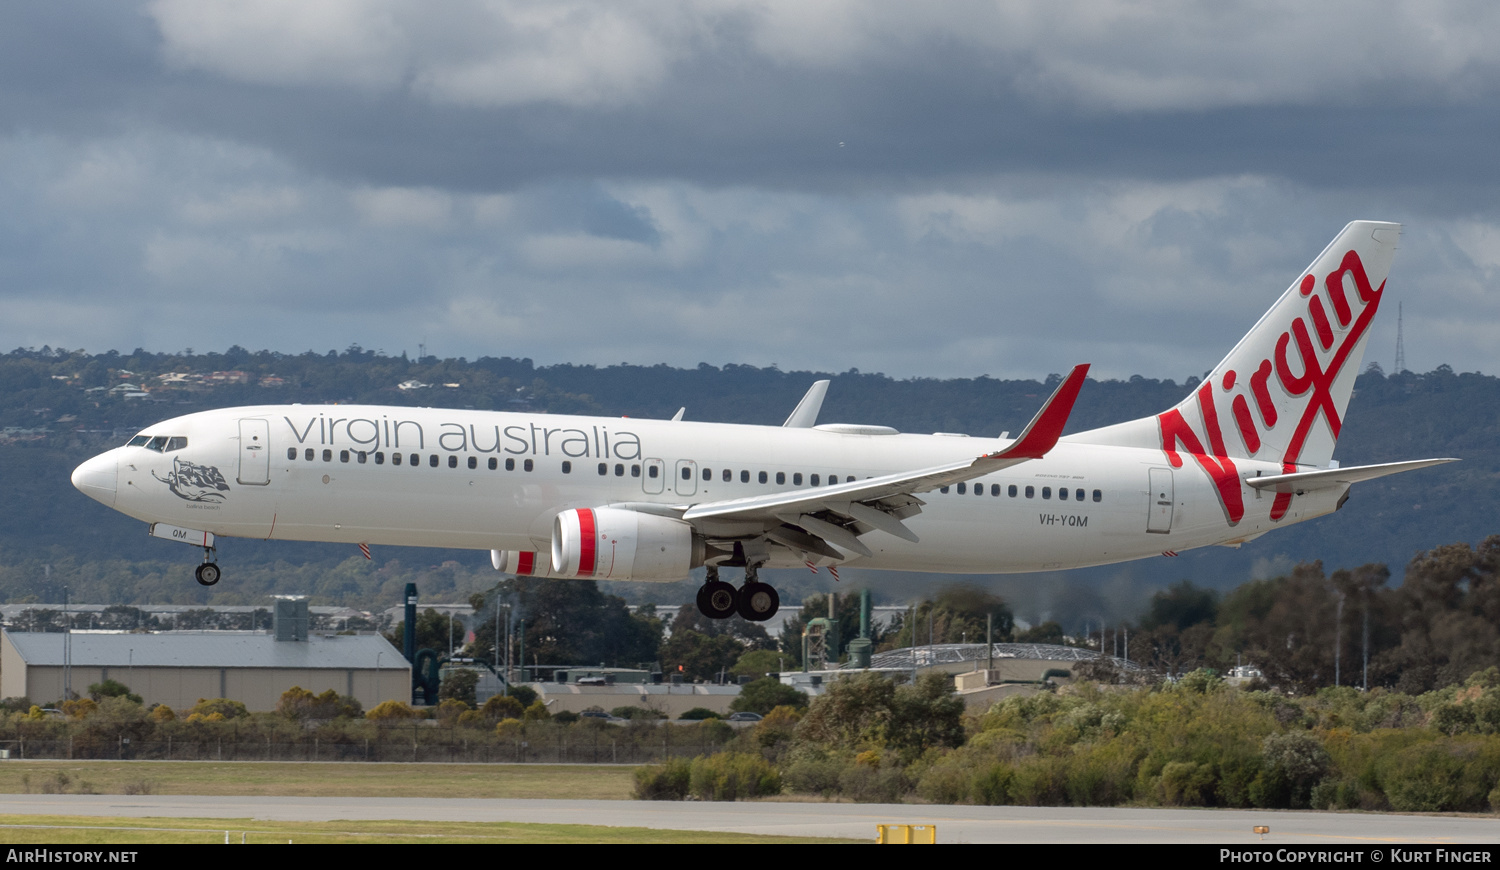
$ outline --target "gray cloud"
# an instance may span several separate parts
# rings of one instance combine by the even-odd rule
[[[1238,6],[1224,11],[1176,4],[912,4],[264,3],[234,7],[164,0],[133,6],[0,8],[0,285],[6,346],[340,348],[352,343],[398,352],[422,341],[439,354],[519,354],[547,362],[737,363],[943,376],[1037,376],[1091,360],[1101,375],[1181,378],[1207,370],[1347,219],[1395,219],[1409,224],[1390,287],[1405,306],[1409,365],[1495,370],[1500,226],[1493,152],[1498,50],[1484,38],[1499,13],[1464,4]],[[1369,355],[1389,367],[1395,318],[1377,320]]]

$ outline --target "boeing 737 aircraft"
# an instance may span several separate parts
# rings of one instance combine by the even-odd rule
[[[1196,389],[1177,406],[1150,417],[1062,437],[1088,366],[1075,367],[1017,438],[903,434],[879,425],[815,424],[828,382],[818,381],[781,427],[652,420],[365,406],[260,406],[203,412],[161,422],[76,468],[71,480],[82,493],[149,525],[150,534],[203,548],[198,583],[216,584],[215,536],[490,550],[497,570],[542,577],[676,582],[707,566],[697,605],[708,616],[768,620],[780,605],[775,588],[757,579],[760,567],[842,566],[934,572],[1010,573],[1100,565],[1212,545],[1238,545],[1279,527],[1331,513],[1342,506],[1352,483],[1453,460],[1431,459],[1341,469],[1331,458],[1400,233],[1398,223],[1351,222]],[[740,588],[718,579],[723,567],[744,568]]]

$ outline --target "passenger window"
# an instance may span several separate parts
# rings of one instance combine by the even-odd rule
[[[467,460],[467,467],[472,470],[477,468],[478,464],[477,457],[470,456]]]
[[[614,468],[615,476],[619,477],[623,477],[625,472],[624,465],[617,463]]]
[[[394,466],[398,466],[402,465],[402,455],[398,453],[392,453],[392,463]]]
[[[681,475],[683,480],[691,480],[691,468],[685,465],[681,470]],[[653,466],[652,470],[655,470],[655,467]]]
[[[322,460],[325,462],[331,462],[333,457],[331,449],[324,449],[322,452]]]
[[[306,448],[304,456],[305,461],[313,461],[315,452],[312,448]]]
[[[601,476],[606,476],[608,472],[608,464],[602,462],[598,464],[598,474]]]
[[[571,474],[571,461],[564,460],[561,465],[561,469],[564,474]]]
[[[432,453],[429,457],[429,466],[436,469],[439,465],[440,460],[438,455]]]
[[[1068,489],[1065,487],[1060,487],[1058,493],[1059,500],[1066,501],[1068,498]]]
[[[750,474],[748,470],[742,470],[740,473],[740,481],[743,483],[748,483],[750,480]]]
[[[631,476],[634,478],[639,478],[641,475],[641,466],[638,464],[631,464]]]
[[[1084,501],[1085,497],[1085,493],[1083,489],[1080,488],[1075,490],[1075,500],[1080,502]]]
[[[458,456],[450,454],[448,458],[448,468],[457,468],[458,464],[457,457]]]
[[[1033,486],[1029,485],[1025,487],[1025,491],[1024,493],[1026,498],[1029,499],[1033,498],[1035,494],[1035,490]]]
[[[413,453],[408,455],[408,463],[410,467],[420,467],[420,455]]]
[[[367,451],[357,451],[357,460],[358,464],[367,464],[368,460],[368,455]]]
[[[712,471],[708,468],[704,468],[702,472],[702,479],[707,482],[712,480]]]
[[[977,496],[984,496],[984,489],[985,489],[983,484],[975,484],[974,489],[974,494]]]
[[[956,486],[956,490],[957,494],[966,494],[967,490],[965,482],[959,482]]]
[[[949,486],[944,486],[939,489],[940,493],[947,494],[951,488]]]
[[[526,472],[532,472],[534,468],[534,463],[532,459],[528,458],[523,461],[523,470]]]
[[[1008,486],[1008,496],[1012,498],[1016,497],[1018,493],[1018,489],[1016,485],[1013,484]]]
[[[732,471],[726,468],[722,472],[722,480],[727,483],[732,481]]]
[[[348,450],[340,450],[340,463],[348,463],[350,460],[350,454]]]
[[[1092,500],[1097,503],[1102,501],[1102,491],[1098,489],[1094,489],[1092,493]]]
[[[375,464],[380,465],[384,464],[385,457],[383,452],[378,451],[374,454],[375,458]]]
[[[1042,487],[1042,499],[1051,499],[1051,487]]]
[[[493,471],[498,469],[498,462],[496,457],[492,457],[488,459],[487,466],[489,470]]]
[[[291,447],[287,449],[287,456],[288,460],[296,460],[297,451],[295,447]]]
[[[510,471],[515,471],[515,462],[514,458],[507,457],[505,461],[505,470]]]
[[[793,478],[793,484],[799,486],[802,484],[803,475],[799,472],[800,473],[794,473]]]
[[[758,477],[759,483],[764,484],[768,482],[768,475],[766,471],[760,471]]]
[[[992,497],[999,497],[1001,494],[1001,488],[999,484],[992,484],[990,493]]]
[[[816,486],[820,485],[820,476],[815,473],[810,475],[809,482],[810,486]]]
[[[779,485],[784,485],[786,481],[786,476],[784,472],[776,472],[776,483]]]

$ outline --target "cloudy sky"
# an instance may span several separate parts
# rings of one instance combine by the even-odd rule
[[[740,364],[913,376],[1035,377],[1092,361],[1097,375],[1182,378],[1208,370],[1349,219],[1401,220],[1407,227],[1366,361],[1394,362],[1397,301],[1404,304],[1407,366],[1500,372],[1500,5],[1476,2],[1351,3],[1019,2],[480,2],[112,2],[0,5],[0,347],[330,350],[356,344],[394,354],[530,356],[538,362]]]

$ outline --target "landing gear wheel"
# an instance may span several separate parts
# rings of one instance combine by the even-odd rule
[[[754,582],[745,584],[739,591],[739,603],[738,612],[746,621],[763,622],[773,617],[779,609],[779,595],[772,585],[764,583]]]
[[[213,586],[219,582],[221,575],[220,570],[216,563],[210,562],[206,562],[199,565],[195,570],[195,578],[198,583],[204,586]]]
[[[739,597],[734,588],[728,583],[720,581],[711,581],[704,584],[697,594],[697,605],[701,613],[712,619],[723,619],[732,616],[737,610]]]

